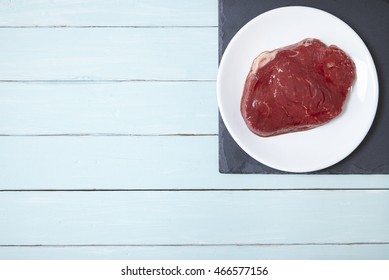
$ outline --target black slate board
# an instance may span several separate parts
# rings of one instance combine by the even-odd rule
[[[376,66],[379,82],[379,101],[378,108],[374,122],[368,134],[359,147],[345,159],[333,166],[311,173],[318,174],[389,174],[389,37],[389,0],[349,0],[345,1],[335,0],[300,1],[292,0],[219,0],[219,62],[226,47],[237,31],[249,21],[264,12],[277,8],[287,6],[305,6],[317,8],[328,12],[338,17],[354,29],[364,41],[370,51]],[[272,174],[287,173],[269,167],[258,162],[245,153],[232,138],[219,115],[219,172],[224,173],[255,173]]]

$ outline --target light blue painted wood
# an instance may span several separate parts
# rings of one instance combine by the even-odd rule
[[[2,229],[0,233],[1,245],[56,245],[99,244],[116,245],[130,244],[134,245],[177,244],[274,244],[319,243],[389,242],[389,191],[256,191],[182,192],[4,192],[0,193],[0,222]]]
[[[177,80],[194,79],[207,80],[216,78],[217,68],[217,28],[94,28],[90,29],[80,28],[18,28],[0,28],[0,35],[1,40],[0,49],[1,56],[0,65],[0,80],[89,80],[134,79],[172,79]]]
[[[215,88],[215,82],[183,82],[175,83],[169,82],[73,83],[21,83],[0,83],[0,134],[93,134],[97,133],[132,134],[197,134],[217,134],[218,115]]]
[[[0,189],[145,189],[264,188],[270,191],[172,192],[0,192],[0,245],[40,244],[111,244],[120,246],[96,247],[0,247],[0,258],[103,258],[150,258],[279,258],[345,258],[388,258],[388,244],[340,245],[336,243],[371,242],[389,242],[389,191],[274,191],[279,188],[389,188],[389,176],[381,175],[364,176],[284,175],[222,175],[217,172],[217,136],[207,137],[0,137]],[[217,24],[217,1],[130,0],[116,1],[114,6],[110,1],[0,1],[0,27],[64,25],[89,28],[0,28],[0,80],[54,80],[58,82],[39,84],[0,83],[0,132],[33,134],[70,133],[118,133],[130,125],[130,130],[140,134],[179,133],[207,133],[215,130],[215,99],[203,96],[194,102],[195,88],[207,86],[204,82],[186,87],[178,98],[179,87],[185,85],[146,83],[126,91],[127,84],[100,83],[84,85],[61,83],[57,80],[210,80],[215,80],[217,65],[217,28],[158,28],[162,26],[213,26]],[[126,247],[119,244],[207,244],[290,243],[294,242],[305,244],[289,246],[154,247]],[[135,116],[148,102],[151,95],[164,105],[144,115]],[[190,101],[186,113],[172,106]],[[157,28],[122,28],[125,26],[153,26]],[[306,244],[311,242],[333,244],[323,246]],[[153,118],[158,118],[159,125],[153,124]]]
[[[27,1],[19,0],[0,0],[0,26],[99,26],[217,26],[217,0],[182,0],[178,1],[174,0],[117,0],[113,1],[95,0],[85,0],[81,1],[77,0],[53,1],[49,0],[31,0]]]
[[[58,136],[56,137],[0,137],[0,189],[93,189],[97,188],[112,189],[146,189],[159,188],[163,189],[182,188],[193,188],[197,189],[210,188],[263,188],[267,189],[282,188],[389,188],[389,176],[383,175],[288,175],[246,175],[218,174],[218,136],[192,136],[184,137],[180,136],[100,137],[86,137]]]
[[[385,260],[389,259],[389,245],[363,244],[365,245],[317,245],[273,246],[190,246],[144,247],[146,246],[127,247],[123,246],[65,247],[0,247],[0,259],[20,259],[25,260],[44,259],[48,260],[53,259],[71,260],[76,259],[96,260],[100,259],[107,260],[111,259],[116,260],[120,259],[137,260],[170,260],[174,259],[183,260],[196,260],[200,259],[217,260],[251,259],[272,260],[291,260],[296,259],[303,260],[312,259],[316,260],[320,259],[325,260],[331,259],[340,260],[366,260],[370,259],[377,260],[381,259]]]

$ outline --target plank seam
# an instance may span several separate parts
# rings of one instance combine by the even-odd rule
[[[173,137],[177,136],[184,137],[201,137],[218,136],[218,133],[177,133],[169,134],[171,133],[163,134],[136,134],[114,133],[66,133],[64,134],[0,134],[0,137]]]
[[[378,245],[389,245],[389,242],[315,242],[301,243],[298,242],[294,243],[246,243],[236,244],[232,243],[214,244],[54,244],[23,244],[19,245],[13,244],[1,244],[0,248],[13,247],[46,247],[50,248],[61,247],[227,247],[231,247],[268,246],[345,246]]]
[[[141,83],[144,82],[155,82],[168,83],[172,82],[173,83],[178,82],[176,83],[195,82],[212,82],[212,83],[216,82],[216,79],[79,79],[81,80],[73,79],[63,79],[41,80],[27,80],[17,79],[19,80],[13,79],[0,79],[0,83],[114,83],[137,82]]]
[[[218,28],[218,25],[162,25],[2,25],[0,28],[5,29],[9,28],[10,29],[37,29],[41,28],[43,29],[70,28],[68,29],[77,28],[81,28],[85,29],[94,28],[125,28],[148,29],[165,29],[174,28],[172,29],[179,28],[187,29],[204,28]]]
[[[0,192],[245,192],[249,191],[258,192],[264,192],[277,191],[282,192],[286,191],[290,192],[311,191],[389,191],[389,188],[379,188],[376,187],[372,188],[243,188],[227,189],[223,188],[219,189],[212,188],[186,189],[176,189],[172,188],[162,189],[106,189],[102,188],[96,189],[97,188],[84,189],[44,189],[46,188],[38,189],[0,189]]]

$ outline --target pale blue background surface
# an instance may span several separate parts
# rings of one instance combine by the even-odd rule
[[[217,29],[218,17],[216,0],[186,1],[131,0],[127,1],[0,1],[0,259],[323,259],[389,259],[389,175],[227,175],[218,173],[218,153],[216,85],[218,42]]]

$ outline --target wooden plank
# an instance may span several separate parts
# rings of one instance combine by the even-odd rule
[[[0,189],[133,189],[189,189],[226,188],[230,189],[253,188],[275,189],[280,188],[389,188],[389,175],[371,175],[367,176],[357,175],[295,175],[291,176],[279,175],[244,175],[222,174],[218,173],[217,150],[217,136],[178,136],[86,137],[59,136],[55,137],[0,137]]]
[[[217,28],[186,28],[182,29],[172,28],[63,28],[59,29],[47,28],[0,28],[0,35],[2,42],[0,49],[2,56],[0,63],[0,80],[111,80],[144,79],[203,80],[215,79],[217,71]]]
[[[389,191],[263,191],[173,192],[150,191],[146,192],[0,192],[0,222],[2,229],[0,233],[0,245],[7,245],[146,245],[193,245],[278,244],[325,243],[333,244],[344,243],[389,242]]]
[[[217,9],[218,5],[216,0],[198,0],[194,1],[188,0],[166,0],[162,1],[156,0],[115,0],[115,2],[99,0],[87,0],[79,1],[75,0],[59,1],[42,0],[18,1],[10,1],[4,0],[0,2],[0,9],[2,12],[0,19],[0,26],[217,26]]]
[[[166,246],[162,247],[148,246],[92,246],[70,247],[57,246],[53,247],[0,247],[0,259],[23,260],[46,259],[77,260],[99,260],[97,259],[107,260],[111,259],[116,260],[120,259],[143,260],[170,260],[174,259],[187,260],[197,260],[201,259],[216,260],[242,260],[246,259],[257,260],[255,259],[270,260],[304,260],[308,259],[321,260],[326,260],[330,259],[335,260],[365,260],[369,259],[378,260],[387,260],[389,257],[389,244],[362,244],[360,245],[314,245],[276,246]]]
[[[217,108],[215,82],[146,82],[72,83],[4,83],[0,84],[0,134],[130,134],[217,134]]]

